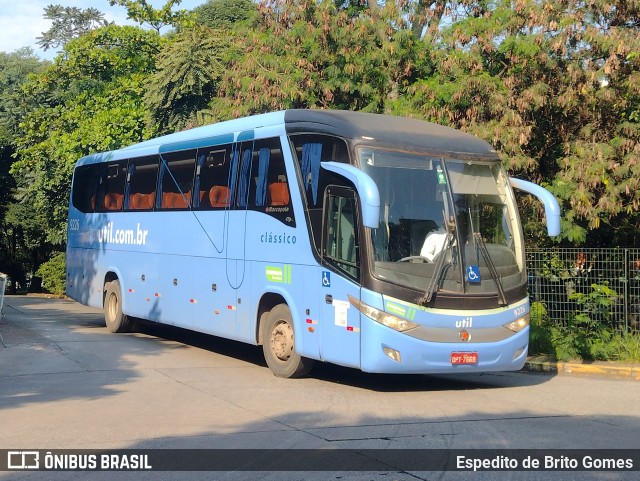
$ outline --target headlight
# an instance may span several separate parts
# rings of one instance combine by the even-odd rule
[[[529,314],[524,316],[503,326],[504,327],[514,332],[519,332],[528,326],[530,317]]]
[[[400,332],[403,332],[417,327],[420,325],[398,317],[372,307],[349,295],[349,301],[355,308],[366,316],[379,323]]]

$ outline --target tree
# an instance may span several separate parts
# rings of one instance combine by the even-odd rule
[[[179,5],[182,0],[167,0],[163,7],[156,9],[146,0],[109,0],[109,4],[112,6],[116,5],[125,7],[127,10],[128,18],[137,22],[141,25],[147,23],[159,34],[161,29],[166,26],[177,27],[183,25],[190,25],[192,22],[192,16],[185,10],[172,11],[173,7]]]
[[[29,75],[40,71],[48,64],[38,59],[30,48],[24,48],[12,53],[0,52],[0,187],[0,249],[0,272],[8,273],[12,279],[23,284],[27,272],[32,272],[37,268],[39,260],[43,258],[48,247],[41,242],[44,233],[38,222],[32,222],[33,216],[31,211],[22,209],[17,203],[15,179],[9,173],[16,147],[16,138],[19,133],[19,123],[26,113],[21,87]],[[12,289],[17,285],[13,282]]]
[[[145,128],[145,109],[143,104],[144,80],[154,68],[154,56],[158,51],[160,39],[155,31],[146,31],[138,27],[119,27],[111,25],[94,31],[70,42],[64,48],[64,55],[57,58],[55,63],[40,74],[31,78],[23,88],[24,95],[32,104],[31,110],[21,124],[21,134],[16,140],[18,160],[12,165],[12,171],[20,187],[24,189],[24,201],[40,215],[46,231],[46,240],[58,246],[65,242],[67,209],[71,176],[74,164],[82,156],[93,152],[110,150],[143,140],[148,134]]]
[[[25,288],[27,275],[35,272],[38,267],[48,256],[52,249],[52,245],[43,239],[44,233],[42,218],[28,203],[13,202],[7,206],[5,214],[0,220],[0,264],[0,271],[8,274],[16,282],[12,282],[12,290],[15,294],[17,282]]]
[[[11,146],[15,136],[18,132],[18,121],[23,115],[21,91],[21,86],[29,75],[42,69],[48,63],[40,61],[31,48],[25,47],[12,53],[0,52],[0,146],[5,147]]]
[[[548,185],[563,202],[564,219],[563,238],[572,243],[584,243],[590,230],[592,240],[596,230],[611,244],[638,243],[639,235],[628,238],[620,233],[638,232],[640,225],[640,127],[637,116],[639,101],[640,36],[638,32],[640,2],[596,0],[589,2],[559,0],[546,2],[489,0],[464,0],[459,2],[454,21],[427,32],[425,41],[438,46],[434,51],[436,68],[434,74],[415,83],[406,99],[409,109],[427,119],[467,130],[493,143],[511,172]]]
[[[208,114],[212,118],[226,118],[285,108],[327,107],[378,112],[384,111],[387,97],[399,95],[413,76],[425,74],[428,69],[428,60],[416,41],[407,30],[402,28],[403,20],[395,2],[387,2],[384,8],[369,9],[369,15],[352,15],[348,9],[341,10],[331,1],[306,1],[283,0],[261,5],[261,15],[254,30],[237,40],[244,55],[225,70],[220,84],[218,97],[212,100]]]
[[[164,133],[183,129],[198,122],[195,117],[199,111],[204,110],[217,91],[217,85],[224,68],[224,52],[229,45],[222,35],[204,26],[195,26],[178,33],[162,50],[157,58],[155,71],[146,81],[147,90],[145,98],[156,133]]]
[[[76,38],[92,30],[110,24],[104,19],[104,14],[94,8],[81,9],[76,7],[66,7],[59,5],[48,5],[44,10],[44,19],[53,21],[50,29],[42,33],[42,36],[37,37],[37,43],[45,50],[52,48],[57,48],[64,45],[74,38]]]
[[[146,137],[144,110],[150,111],[156,134],[206,122],[283,108],[338,108],[414,116],[459,128],[490,141],[511,173],[548,186],[563,202],[563,242],[637,245],[640,240],[640,2],[636,0],[546,0],[409,0],[380,2],[360,0],[270,0],[255,7],[246,0],[212,0],[196,9],[194,15],[172,10],[181,1],[169,0],[157,11],[145,0],[110,0],[111,4],[125,6],[131,19],[151,25],[156,31],[99,29],[68,43],[53,67],[27,83],[17,118],[25,118],[18,130],[8,114],[3,117],[11,132],[21,133],[17,144],[19,159],[14,168],[18,182],[33,199],[51,241],[62,242],[71,166],[80,155],[96,150],[106,150]],[[536,203],[523,196],[527,237],[538,244],[544,239]],[[173,26],[175,31],[161,39],[157,33],[164,26]]]
[[[197,7],[193,11],[197,22],[212,29],[230,29],[240,24],[247,24],[257,19],[258,7],[252,0],[208,0],[207,2]]]

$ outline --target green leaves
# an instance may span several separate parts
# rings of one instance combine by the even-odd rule
[[[11,170],[23,190],[22,195],[28,205],[42,216],[46,233],[46,240],[54,244],[63,244],[65,240],[68,197],[73,166],[79,158],[92,152],[110,150],[143,140],[146,135],[143,81],[153,68],[153,52],[157,51],[160,40],[158,34],[135,27],[119,27],[112,25],[91,32],[68,43],[54,64],[31,78],[23,87],[24,96],[30,100],[29,110],[20,125],[20,134],[16,139],[17,158]]]
[[[440,28],[428,30],[428,37],[434,46],[434,73],[414,83],[408,90],[407,106],[425,118],[471,132],[491,142],[497,149],[510,172],[538,182],[546,179],[563,202],[564,223],[563,238],[573,244],[587,240],[587,230],[603,232],[608,245],[638,243],[640,236],[625,239],[617,225],[630,224],[640,227],[640,162],[638,114],[640,105],[638,68],[640,63],[634,53],[640,51],[639,2],[617,2],[612,6],[603,0],[584,3],[576,1],[519,2],[462,0],[450,22],[440,22]]]
[[[248,24],[257,18],[258,10],[258,6],[251,0],[209,0],[193,10],[197,22],[212,29],[229,29],[236,28],[241,24]]]
[[[156,132],[163,133],[178,130],[197,123],[197,113],[207,108],[209,101],[216,95],[218,82],[225,67],[224,57],[228,44],[221,34],[203,26],[195,26],[181,32],[167,44],[157,58],[156,71],[146,79],[147,92],[143,98],[150,111],[149,116]]]
[[[383,9],[370,9],[367,15],[350,16],[352,9],[339,10],[332,1],[308,2],[282,1],[262,6],[262,15],[251,34],[238,40],[244,55],[231,64],[223,73],[217,97],[212,100],[210,107],[216,119],[277,109],[303,107],[337,108],[378,112],[385,111],[388,101],[399,96],[408,86],[408,81],[415,72],[414,64],[421,65],[424,54],[419,41],[394,25],[401,18],[395,2],[387,2]]]
[[[53,21],[51,27],[38,38],[38,44],[45,50],[52,48],[57,48],[64,45],[74,38],[81,36],[90,31],[96,28],[109,25],[105,19],[104,14],[94,8],[81,9],[76,7],[66,7],[59,5],[48,5],[45,9],[44,19]]]
[[[70,169],[77,158],[89,152],[112,149],[150,136],[249,114],[287,108],[340,108],[418,117],[459,128],[492,142],[511,173],[548,186],[563,203],[562,242],[573,244],[638,245],[640,235],[640,1],[519,0],[400,1],[372,2],[321,0],[278,0],[256,4],[248,0],[210,0],[190,14],[178,9],[180,0],[168,0],[157,10],[146,0],[110,0],[111,4],[125,7],[130,18],[155,29],[110,26],[93,30],[102,17],[91,15],[85,25],[79,11],[68,11],[64,51],[51,66],[31,78],[21,89],[4,87],[11,70],[0,70],[0,143],[19,156],[12,171],[46,221],[48,239],[63,242]],[[529,243],[547,243],[540,205],[526,197],[519,197]],[[62,18],[66,10],[50,10],[51,18]],[[164,26],[175,29],[162,37],[158,33]]]
[[[167,0],[165,4],[159,9],[155,9],[147,0],[108,0],[111,6],[117,5],[125,7],[129,18],[141,24],[148,24],[159,34],[161,29],[166,26],[178,27],[183,26],[191,26],[193,23],[193,17],[185,10],[181,10],[173,11],[173,7],[180,4],[182,0]]]
[[[57,253],[48,261],[42,264],[35,274],[42,278],[42,286],[49,292],[56,295],[64,295],[66,288],[66,265],[65,267],[66,258],[65,253]]]

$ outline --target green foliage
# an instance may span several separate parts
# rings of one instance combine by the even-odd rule
[[[640,334],[636,333],[630,333],[626,332],[622,334],[616,333],[609,342],[607,346],[607,350],[609,358],[625,363],[640,363]]]
[[[15,281],[24,286],[26,278],[37,266],[40,259],[48,255],[50,246],[42,240],[44,235],[43,223],[38,213],[24,205],[14,202],[5,205],[5,213],[0,218],[0,272],[6,273]],[[16,288],[16,283],[12,283],[12,288]]]
[[[568,299],[576,301],[578,310],[570,321],[569,326],[568,338],[572,339],[576,350],[583,359],[594,360],[607,360],[609,356],[608,346],[614,334],[613,327],[611,323],[611,308],[618,294],[606,285],[591,284],[592,290],[587,294],[576,292],[570,295]]]
[[[215,120],[286,108],[335,108],[376,112],[384,112],[388,102],[398,98],[405,90],[411,79],[418,74],[416,66],[421,67],[427,63],[423,60],[429,51],[403,27],[403,21],[396,3],[388,1],[383,8],[371,7],[368,14],[350,17],[348,11],[338,9],[332,1],[305,1],[283,0],[261,6],[262,15],[253,30],[244,38],[237,38],[238,46],[244,54],[225,70],[221,80],[217,97],[213,99],[206,113],[210,119]]]
[[[570,327],[553,325],[549,327],[549,334],[552,346],[553,346],[553,354],[556,359],[560,361],[570,361],[580,359],[585,347],[583,342],[583,338],[578,334],[574,328]]]
[[[454,13],[448,23],[440,22],[439,28],[428,28],[425,40],[438,47],[433,49],[435,72],[411,85],[406,101],[411,111],[427,119],[466,130],[491,142],[499,151],[504,163],[512,172],[537,182],[546,181],[550,188],[563,202],[563,240],[578,244],[588,239],[587,230],[604,230],[607,243],[637,245],[640,222],[640,126],[634,114],[638,112],[640,58],[633,54],[640,51],[640,4],[636,2],[614,2],[614,7],[603,0],[587,2],[551,0],[547,2],[463,0],[449,10]],[[622,230],[622,225],[633,225],[635,229]],[[439,19],[434,9],[430,19]],[[540,208],[532,218],[541,218]],[[525,230],[533,231],[533,226],[525,226]]]
[[[51,27],[39,37],[37,39],[37,43],[45,50],[52,48],[57,48],[67,43],[72,39],[83,35],[94,29],[110,24],[104,19],[104,14],[94,8],[81,9],[77,7],[66,7],[59,5],[49,5],[43,10],[45,11],[44,18],[52,21]]]
[[[13,146],[15,137],[19,131],[18,124],[24,112],[23,104],[24,100],[21,87],[29,75],[43,69],[46,64],[38,59],[31,48],[23,48],[11,53],[0,52],[0,148]],[[0,161],[10,161],[5,156]]]
[[[227,40],[221,35],[203,26],[195,26],[179,33],[168,43],[157,57],[156,70],[145,81],[147,91],[144,98],[156,133],[164,133],[183,129],[195,124],[198,111],[205,109],[217,91],[218,81],[224,69],[223,53],[229,48]]]
[[[553,345],[551,339],[551,326],[546,307],[543,302],[534,302],[531,304],[530,317],[530,337],[529,352],[532,354],[543,354],[553,352]]]
[[[111,6],[117,5],[127,8],[127,17],[141,24],[149,24],[158,34],[163,27],[168,26],[176,27],[192,25],[192,15],[185,10],[172,11],[173,7],[180,4],[182,0],[166,0],[166,2],[160,9],[155,9],[151,3],[146,0],[108,0]]]
[[[88,153],[116,148],[157,134],[217,120],[285,108],[342,108],[417,117],[456,127],[486,139],[496,147],[510,173],[549,187],[562,202],[562,238],[564,244],[640,245],[640,1],[515,0],[401,1],[369,2],[354,0],[277,0],[254,3],[249,0],[210,0],[192,13],[176,9],[181,0],[167,0],[156,10],[148,0],[110,0],[110,4],[123,6],[132,20],[151,25],[155,31],[115,26],[93,29],[104,20],[100,13],[50,6],[47,15],[60,21],[48,41],[64,43],[64,51],[46,71],[32,54],[0,54],[0,163],[0,181],[12,190],[0,192],[0,217],[14,199],[14,186],[19,187],[20,202],[29,206],[45,231],[44,242],[64,243],[70,173],[75,160]],[[548,246],[539,203],[528,196],[519,196],[525,236],[529,245]],[[7,165],[15,156],[14,181],[7,178]],[[21,237],[22,227],[10,225],[7,230]],[[162,37],[157,34],[165,26],[175,30]],[[27,71],[35,73],[22,88]],[[27,253],[26,239],[16,241]]]
[[[16,147],[16,139],[20,132],[19,123],[26,113],[24,98],[21,87],[29,75],[40,71],[48,64],[39,60],[30,48],[25,48],[9,54],[0,51],[0,187],[0,250],[0,271],[9,274],[11,278],[24,285],[25,277],[37,266],[38,260],[48,252],[49,246],[43,240],[42,220],[37,218],[38,214],[32,209],[28,209],[17,203],[16,196],[16,182],[10,172]],[[17,286],[13,282],[12,287]]]
[[[32,77],[23,87],[24,96],[29,99],[28,111],[20,125],[21,133],[16,139],[18,159],[12,166],[12,171],[23,191],[22,200],[43,217],[47,241],[56,244],[63,244],[66,234],[67,207],[72,169],[79,158],[92,152],[110,150],[143,140],[146,136],[143,82],[154,66],[153,57],[159,46],[158,34],[135,27],[109,26],[92,32],[68,43],[54,64],[39,74]]]
[[[611,308],[614,304],[618,294],[613,290],[606,284],[591,284],[592,289],[588,294],[577,292],[570,295],[569,299],[575,301],[580,311],[576,316],[576,323],[581,324],[589,330],[600,330],[600,324],[609,325],[612,317]]]
[[[42,278],[42,286],[49,292],[56,295],[64,295],[66,288],[66,265],[65,267],[66,258],[65,253],[58,253],[49,260],[42,264],[35,274]]]
[[[227,30],[238,27],[238,24],[248,24],[256,19],[258,14],[258,6],[251,0],[208,0],[207,2],[195,8],[193,12],[196,18],[196,22],[212,29],[223,29]]]
[[[577,311],[566,320],[566,325],[559,325],[549,320],[545,306],[539,302],[532,303],[531,311],[530,352],[534,354],[550,354],[560,361],[569,361],[578,359],[591,360],[612,360],[626,362],[640,362],[640,336],[636,333],[616,333],[611,323],[611,308],[615,302],[617,293],[605,284],[592,284],[589,293],[574,293],[568,297],[577,303]]]

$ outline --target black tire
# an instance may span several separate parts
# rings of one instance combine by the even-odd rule
[[[293,324],[290,310],[286,304],[279,304],[272,309],[266,317],[263,329],[263,348],[264,356],[268,366],[275,376],[285,378],[296,378],[305,377],[311,370],[314,364],[313,360],[300,356],[295,350]]]
[[[104,305],[105,323],[110,332],[116,333],[127,332],[131,330],[132,324],[131,319],[122,312],[122,296],[119,280],[115,280],[105,284],[105,294]]]

